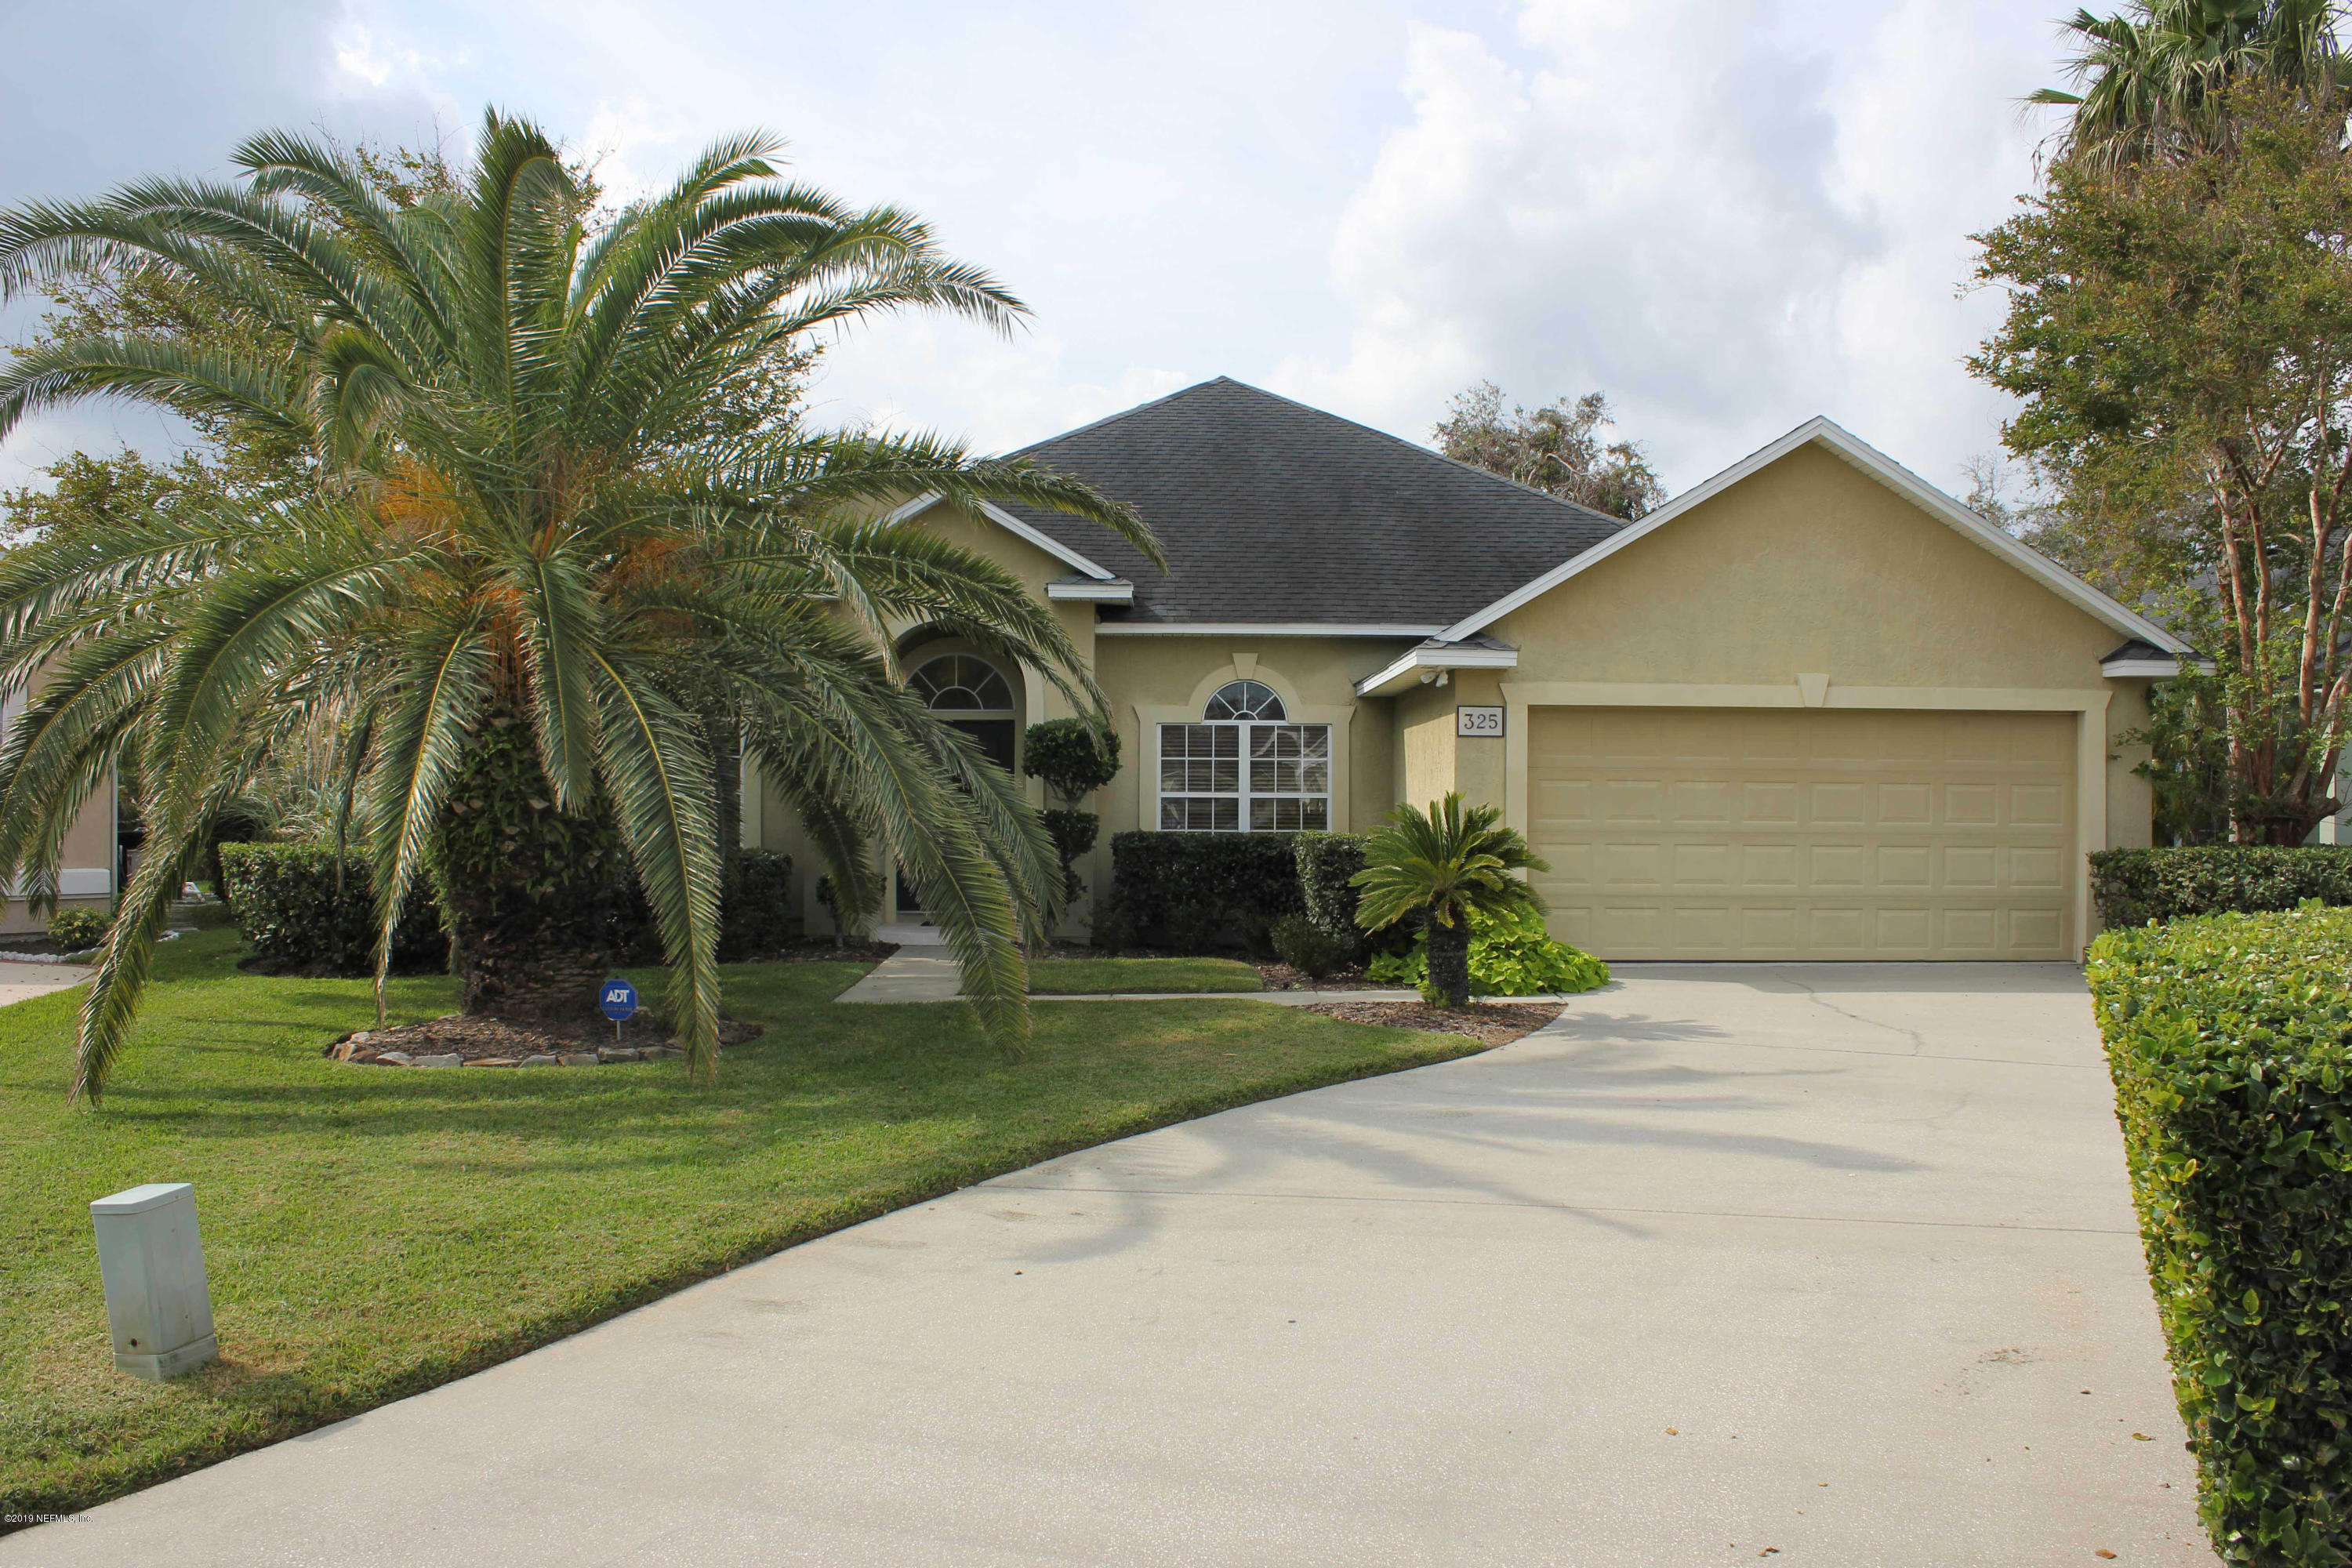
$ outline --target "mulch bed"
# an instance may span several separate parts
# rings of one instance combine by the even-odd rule
[[[650,1013],[642,1013],[615,1029],[610,1021],[531,1022],[450,1015],[413,1024],[356,1032],[326,1047],[330,1057],[356,1063],[400,1067],[414,1063],[383,1059],[387,1053],[402,1053],[412,1058],[459,1057],[464,1066],[478,1062],[519,1063],[532,1057],[593,1056],[599,1058],[626,1060],[684,1055],[668,1041],[667,1025]],[[726,1019],[720,1028],[720,1047],[739,1046],[760,1037],[764,1026]]]
[[[745,956],[730,956],[726,962],[773,962],[794,963],[840,962],[880,963],[898,952],[899,944],[888,942],[837,943],[828,939],[810,940]]]
[[[1360,968],[1347,968],[1335,971],[1319,981],[1287,964],[1275,960],[1255,963],[1265,989],[1271,991],[1307,990],[1323,991],[1384,990],[1411,989],[1399,984],[1368,981]]]
[[[1477,1003],[1459,1011],[1433,1008],[1421,1002],[1307,1004],[1302,1010],[1356,1023],[1469,1036],[1491,1047],[1505,1045],[1527,1036],[1554,1020],[1564,1009],[1558,1003]]]

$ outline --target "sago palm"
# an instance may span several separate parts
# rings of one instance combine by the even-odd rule
[[[720,995],[714,952],[722,874],[717,769],[738,743],[808,826],[853,917],[880,856],[901,862],[944,929],[982,1021],[1012,1050],[1027,1029],[1020,944],[1049,919],[1063,887],[1054,849],[1011,780],[903,688],[892,637],[927,625],[1032,668],[1090,713],[1101,700],[1056,621],[988,561],[877,515],[914,492],[1013,499],[1093,517],[1157,552],[1134,516],[1079,484],[928,437],[820,435],[730,419],[730,389],[803,333],[883,311],[935,308],[1002,326],[1024,308],[994,280],[942,255],[920,221],[777,180],[761,138],[717,143],[668,192],[602,221],[545,134],[492,112],[455,191],[394,205],[331,145],[272,134],[241,147],[236,184],[149,179],[92,202],[31,205],[0,216],[0,289],[12,298],[74,268],[156,268],[238,332],[188,338],[81,339],[31,351],[0,379],[0,436],[35,409],[101,395],[132,398],[280,436],[308,456],[316,485],[295,501],[228,503],[25,547],[0,560],[0,685],[37,690],[0,752],[0,871],[53,889],[66,826],[119,760],[136,764],[149,834],[81,1013],[76,1090],[97,1100],[132,1016],[160,927],[216,811],[293,737],[333,750],[349,833],[371,851],[380,931],[377,995],[399,911],[430,882],[448,916],[468,1010],[541,1016],[588,1004],[605,902],[620,876],[641,886],[668,962],[667,1011],[698,1081],[713,1073]]]
[[[1360,891],[1356,920],[1364,930],[1374,931],[1413,919],[1425,927],[1429,984],[1449,1007],[1468,1003],[1469,917],[1474,913],[1498,916],[1545,909],[1544,901],[1517,872],[1549,869],[1516,830],[1499,825],[1500,809],[1488,805],[1466,807],[1459,793],[1450,793],[1424,812],[1408,803],[1399,805],[1365,843],[1366,867],[1350,879]]]

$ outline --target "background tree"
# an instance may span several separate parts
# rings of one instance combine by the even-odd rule
[[[1532,411],[1515,405],[1506,414],[1501,390],[1492,383],[1481,382],[1449,400],[1447,416],[1433,429],[1433,438],[1444,455],[1581,505],[1628,519],[1637,518],[1664,500],[1664,490],[1640,445],[1627,440],[1604,441],[1602,432],[1612,427],[1604,394],[1595,391],[1571,402],[1565,398]]]
[[[102,395],[143,400],[299,451],[310,481],[299,493],[234,489],[189,513],[38,542],[0,557],[0,682],[47,681],[0,749],[0,873],[54,879],[66,828],[121,756],[149,781],[148,840],[82,1010],[77,1091],[97,1097],[131,1016],[163,915],[218,812],[294,733],[328,739],[353,829],[373,854],[381,973],[404,904],[428,878],[449,917],[467,1009],[532,1015],[585,1007],[601,957],[587,939],[619,866],[643,889],[670,967],[667,1008],[699,1079],[714,1070],[720,823],[708,722],[714,706],[808,828],[842,889],[877,845],[902,862],[943,926],[980,1016],[1009,1050],[1026,1035],[1021,947],[1061,901],[1060,871],[1041,826],[1006,774],[903,688],[886,628],[919,620],[1038,671],[1089,716],[1102,700],[1057,622],[1001,568],[925,533],[862,519],[908,493],[1017,500],[1094,518],[1158,554],[1133,514],[1077,483],[931,438],[825,433],[735,419],[727,405],[741,377],[817,328],[898,309],[944,310],[1001,327],[1024,310],[994,279],[942,254],[919,219],[777,181],[765,140],[718,142],[668,191],[592,226],[592,196],[537,127],[490,113],[464,176],[401,205],[347,152],[285,134],[260,136],[237,151],[240,184],[147,179],[101,199],[0,214],[0,284],[12,298],[93,267],[172,284],[190,327],[58,338],[0,374],[0,435],[36,409]]]
[[[2072,110],[2056,148],[2058,161],[2110,173],[2208,154],[2227,147],[2231,128],[2226,106],[2234,85],[2254,80],[2286,89],[2306,106],[2336,102],[2351,76],[2336,36],[2339,6],[2335,0],[2141,0],[2122,13],[2101,18],[2082,8],[2064,26],[2077,46],[2064,70],[2080,92],[2044,88],[2026,101]]]
[[[1469,1002],[1470,915],[1505,916],[1545,910],[1544,901],[1517,872],[1549,869],[1516,830],[1499,826],[1500,809],[1488,804],[1466,808],[1459,793],[1450,793],[1425,813],[1408,803],[1400,804],[1366,842],[1366,867],[1350,879],[1360,893],[1355,920],[1369,932],[1406,921],[1421,923],[1426,935],[1429,985],[1446,1007],[1462,1007]]]
[[[2165,600],[2179,630],[2218,659],[2214,709],[2226,717],[2232,836],[2244,842],[2295,843],[2339,806],[2331,792],[2347,728],[2352,533],[2344,512],[2352,479],[2352,164],[2343,153],[2343,115],[2273,86],[2249,82],[2214,107],[2232,126],[2228,142],[2117,178],[2094,163],[2061,163],[2019,216],[1983,236],[1978,279],[2007,289],[2006,321],[1969,363],[1975,374],[2025,401],[2004,428],[2004,444],[2052,479],[2074,525],[2093,535],[2103,519],[2121,519],[2147,542],[2164,542]]]

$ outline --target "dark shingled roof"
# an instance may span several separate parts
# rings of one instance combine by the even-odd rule
[[[1443,626],[1483,607],[1621,530],[1628,521],[1543,494],[1357,424],[1222,376],[1026,448],[1021,454],[1131,504],[1159,536],[1172,568],[1165,576],[1099,524],[1020,505],[1004,510],[1136,586],[1132,608],[1105,606],[1105,623],[1313,622]]]

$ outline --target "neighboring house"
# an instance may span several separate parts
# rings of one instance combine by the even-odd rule
[[[58,906],[110,910],[119,860],[116,787],[110,773],[88,800],[67,832],[58,879]],[[21,883],[6,889],[7,897],[0,904],[0,933],[20,933],[46,930],[47,915],[33,915]],[[0,698],[0,736],[7,735],[26,709],[26,696],[20,693]]]
[[[1812,420],[1633,524],[1559,500],[1335,416],[1221,377],[1028,448],[1026,454],[1133,505],[1164,542],[1166,575],[1102,528],[1047,511],[915,500],[895,514],[1000,561],[1053,606],[1108,697],[1126,767],[1094,800],[1105,834],[1080,874],[1098,891],[1109,884],[1108,837],[1120,830],[1370,830],[1397,801],[1426,803],[1452,790],[1497,805],[1552,868],[1538,877],[1557,935],[1612,959],[2060,959],[2076,956],[2092,930],[2084,854],[2150,841],[2150,794],[2120,735],[2144,721],[2148,683],[2175,673],[2184,644],[2038,555],[1825,418]],[[1065,710],[1046,685],[916,627],[900,645],[916,687],[1012,761],[1024,726]],[[747,791],[747,837],[794,854],[812,929],[825,929],[811,888],[819,868],[784,810]],[[897,887],[891,914],[907,914],[913,892]]]

